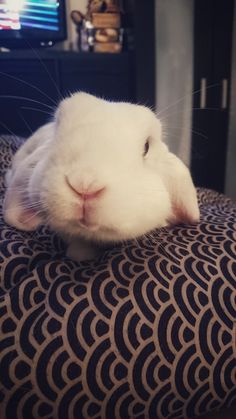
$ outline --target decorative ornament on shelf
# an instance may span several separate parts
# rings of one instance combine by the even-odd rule
[[[89,0],[86,13],[84,16],[80,11],[74,10],[71,13],[72,20],[76,26],[79,37],[79,50],[84,51],[103,52],[118,53],[122,51],[123,35],[123,30],[121,26],[121,17],[123,10],[121,0]]]

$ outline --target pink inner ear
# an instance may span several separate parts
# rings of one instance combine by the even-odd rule
[[[32,230],[38,227],[38,226],[41,222],[41,218],[37,213],[38,211],[30,209],[25,208],[27,209],[22,208],[22,210],[20,214],[19,213],[18,221],[24,226],[26,230]]]
[[[173,213],[169,220],[169,223],[173,225],[174,224],[191,224],[195,223],[199,221],[199,219],[195,217],[187,211],[185,207],[179,203],[179,205],[177,205],[173,206]]]

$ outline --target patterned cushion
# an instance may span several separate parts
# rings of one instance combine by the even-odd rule
[[[0,317],[1,338],[0,345],[0,419],[81,419],[86,418],[128,419],[192,418],[218,408],[233,405],[236,401],[236,206],[223,195],[207,190],[199,190],[199,200],[201,211],[201,222],[194,226],[184,225],[156,231],[151,237],[106,251],[101,258],[88,262],[76,263],[65,256],[65,246],[59,237],[44,227],[33,233],[23,233],[8,226],[1,220],[0,236],[1,282]],[[0,187],[4,193],[3,174],[20,142],[19,138],[7,137],[1,139]]]

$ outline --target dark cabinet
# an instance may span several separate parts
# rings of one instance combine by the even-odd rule
[[[207,187],[223,192],[224,188],[226,159],[228,126],[230,81],[231,69],[232,37],[234,2],[233,0],[195,0],[194,21],[194,91],[196,92],[193,97],[193,130],[198,132],[193,133],[192,142],[192,157],[191,168],[194,180],[196,185]]]
[[[25,51],[18,50],[9,52],[0,52],[0,133],[12,132],[18,135],[28,135],[30,130],[34,131],[38,127],[44,123],[50,118],[54,108],[61,98],[72,92],[80,90],[113,100],[127,101],[144,104],[153,107],[155,106],[155,45],[154,16],[155,4],[154,0],[145,1],[141,0],[124,0],[124,27],[131,27],[133,49],[119,54],[85,53],[53,50],[53,49],[35,51],[30,49]]]
[[[135,86],[133,78],[134,67],[133,66],[132,56],[127,53],[119,54],[87,54],[85,53],[82,59],[77,57],[78,54],[73,56],[69,60],[65,58],[59,62],[59,72],[61,76],[61,89],[62,95],[68,95],[68,93],[77,90],[82,90],[99,95],[99,96],[115,100],[126,100],[135,101]]]
[[[0,53],[0,133],[13,133],[19,135],[27,135],[50,119],[56,105],[62,98],[67,96],[71,93],[80,90],[113,100],[119,100],[136,102],[133,53],[111,54],[91,54],[50,50],[35,53],[31,51],[19,51]]]

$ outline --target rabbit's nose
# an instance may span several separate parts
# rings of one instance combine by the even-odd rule
[[[93,185],[86,187],[78,186],[75,187],[70,181],[66,175],[66,182],[70,189],[84,201],[95,199],[99,198],[103,193],[105,191],[105,187],[94,187]]]

